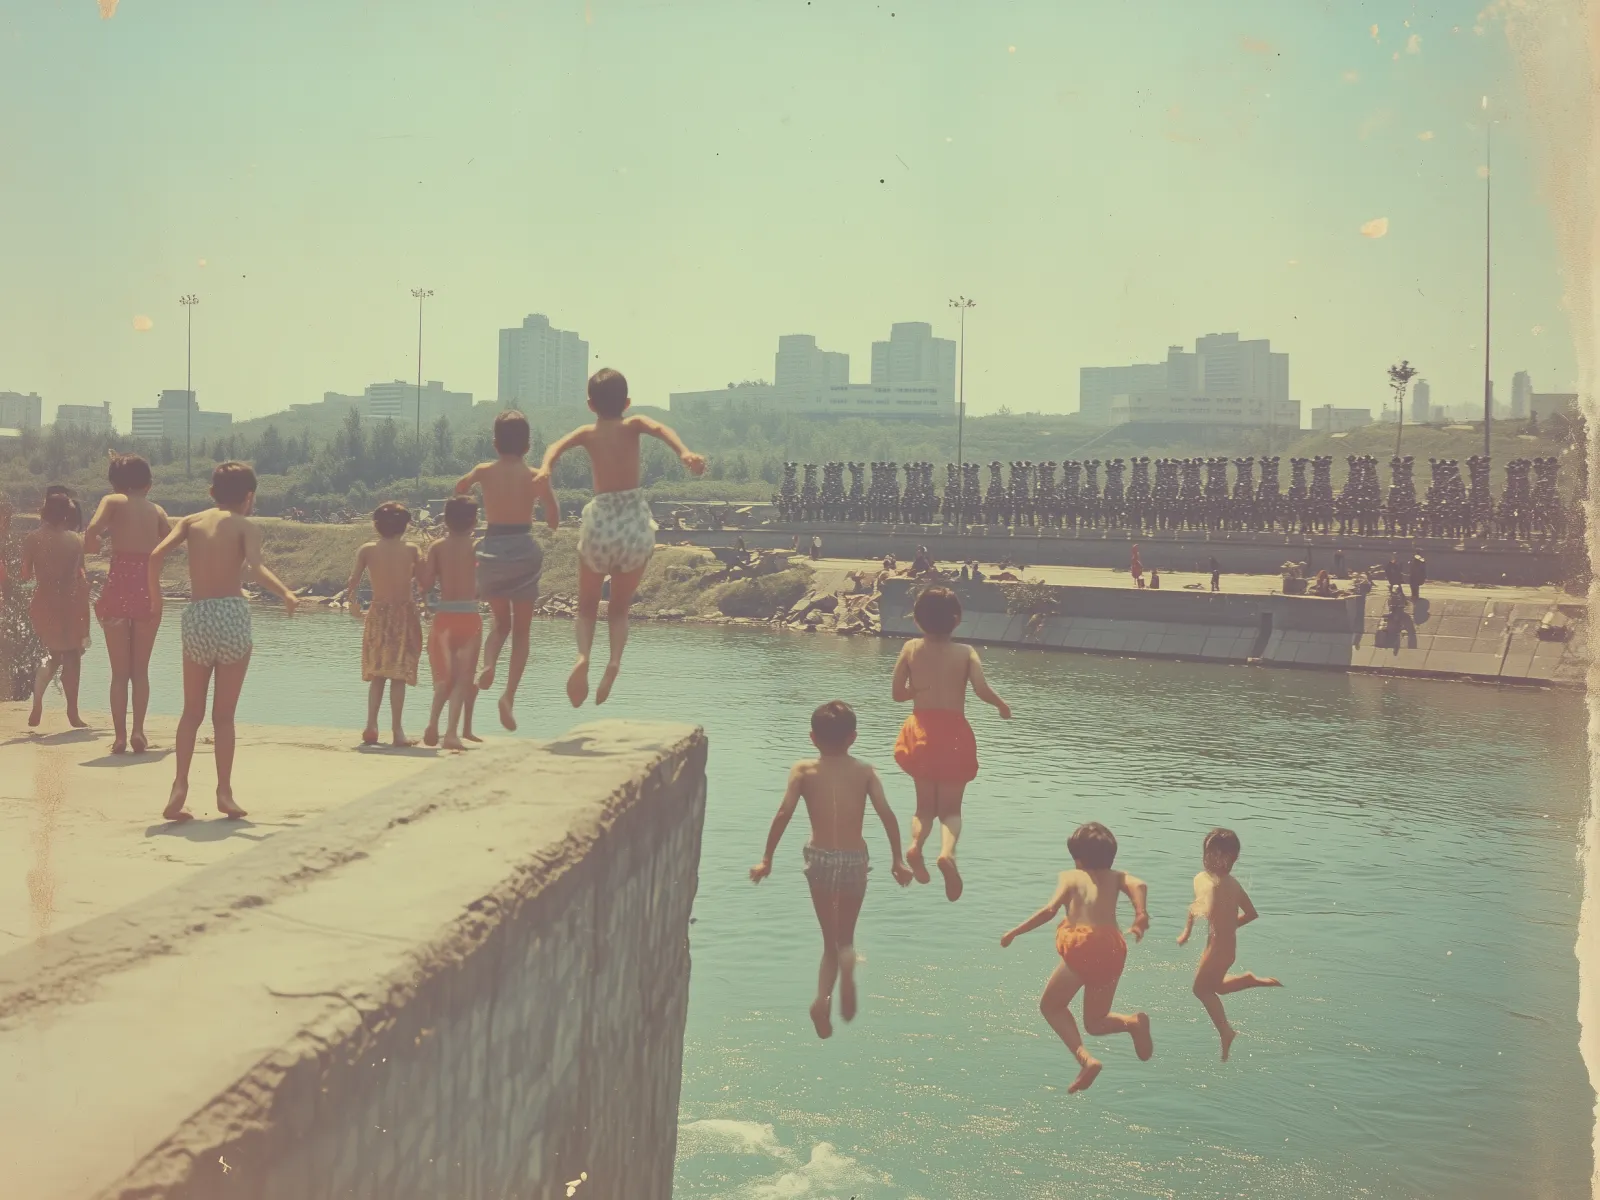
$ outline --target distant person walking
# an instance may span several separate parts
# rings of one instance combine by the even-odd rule
[[[1145,587],[1142,564],[1140,559],[1139,546],[1134,544],[1131,552],[1130,573],[1135,583],[1136,587],[1141,589]]]
[[[810,558],[814,561],[820,560],[822,556],[822,541],[819,535],[812,535],[810,542]]]
[[[1420,598],[1420,588],[1426,580],[1426,572],[1425,561],[1420,554],[1413,554],[1409,567],[1409,581],[1411,598],[1414,602]]]
[[[1209,557],[1210,581],[1210,591],[1215,592],[1220,592],[1220,578],[1221,572],[1219,563],[1214,556]]]
[[[1384,569],[1387,580],[1391,587],[1399,587],[1404,583],[1402,569],[1397,556],[1392,554]]]

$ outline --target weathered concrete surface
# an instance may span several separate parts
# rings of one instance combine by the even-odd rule
[[[687,937],[703,819],[705,737],[687,726],[599,721],[548,744],[509,741],[438,763],[125,907],[0,957],[0,1192],[34,1200],[222,1196],[269,1200],[556,1197],[587,1172],[577,1195],[653,1200],[670,1196],[689,963]]]

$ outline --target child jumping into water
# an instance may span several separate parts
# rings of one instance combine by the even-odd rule
[[[416,686],[422,647],[422,629],[411,587],[420,562],[420,549],[403,538],[412,518],[403,504],[391,501],[379,505],[372,516],[378,539],[360,546],[347,588],[350,615],[363,617],[358,591],[364,573],[371,582],[371,599],[365,612],[362,646],[362,679],[369,684],[367,723],[362,734],[365,745],[377,744],[379,737],[377,722],[386,680],[390,687],[390,706],[393,745],[401,748],[415,744],[403,730],[403,710],[406,686]]]
[[[236,804],[230,786],[236,736],[234,716],[253,647],[250,609],[240,585],[241,571],[247,565],[255,579],[282,599],[287,615],[293,616],[299,601],[262,561],[262,532],[249,520],[258,481],[249,465],[231,460],[214,468],[210,492],[216,507],[182,517],[150,555],[147,586],[158,619],[162,605],[159,578],[163,560],[180,544],[186,545],[192,595],[181,616],[184,703],[176,734],[176,776],[163,817],[170,822],[191,819],[185,809],[192,758],[214,673],[216,689],[211,697],[218,808],[227,818],[242,818],[248,814]]]
[[[805,800],[813,834],[804,849],[805,871],[824,940],[817,995],[809,1011],[819,1038],[831,1037],[832,995],[836,981],[839,985],[841,1017],[848,1023],[856,1014],[854,930],[867,887],[868,853],[861,829],[868,800],[883,824],[892,854],[891,874],[902,887],[908,885],[912,875],[902,861],[899,826],[874,769],[848,753],[856,737],[856,714],[844,701],[833,701],[816,708],[811,719],[811,739],[820,757],[793,765],[785,793],[771,827],[763,859],[749,871],[755,884],[771,874],[773,856],[801,798]]]
[[[448,535],[433,542],[418,569],[418,588],[426,597],[437,582],[440,598],[432,603],[432,625],[428,641],[428,654],[434,689],[429,721],[423,737],[425,746],[441,745],[448,750],[465,750],[458,732],[462,714],[474,689],[473,679],[483,630],[475,588],[475,559],[473,539],[479,509],[475,502],[462,496],[448,500],[443,513]],[[448,726],[441,742],[438,728],[440,717],[448,703]]]
[[[1011,709],[988,685],[976,649],[950,640],[963,615],[959,598],[949,589],[936,586],[925,589],[914,602],[913,616],[924,637],[907,642],[899,655],[893,675],[893,699],[897,702],[913,701],[914,709],[900,730],[894,753],[897,764],[914,780],[917,804],[907,861],[918,883],[930,882],[922,850],[936,818],[941,823],[941,851],[936,862],[944,878],[947,899],[956,901],[964,888],[954,855],[962,827],[961,806],[965,787],[979,773],[975,737],[963,711],[969,681],[975,696],[994,707],[1003,719],[1010,719]]]
[[[1081,825],[1067,841],[1075,870],[1061,872],[1057,889],[1046,906],[1001,938],[1001,947],[1008,947],[1016,937],[1045,924],[1064,906],[1067,913],[1056,934],[1056,947],[1063,961],[1050,978],[1040,1000],[1040,1011],[1080,1064],[1080,1073],[1066,1091],[1072,1094],[1089,1088],[1104,1065],[1086,1052],[1069,1004],[1081,987],[1084,991],[1083,1016],[1085,1030],[1095,1036],[1130,1033],[1139,1060],[1148,1061],[1154,1053],[1148,1015],[1140,1012],[1131,1016],[1109,1012],[1125,962],[1127,947],[1116,920],[1119,895],[1127,893],[1136,913],[1129,932],[1139,941],[1149,926],[1146,883],[1129,874],[1111,869],[1118,847],[1112,832],[1100,823]]]
[[[674,430],[645,416],[622,416],[631,403],[624,375],[605,367],[588,380],[588,405],[598,420],[572,432],[547,448],[541,470],[550,473],[563,453],[580,446],[589,453],[595,496],[584,506],[579,541],[579,609],[575,625],[578,659],[568,679],[567,694],[574,708],[581,705],[589,694],[588,672],[603,583],[610,576],[608,608],[609,661],[594,695],[596,705],[606,702],[617,675],[628,634],[629,610],[636,589],[654,551],[656,525],[640,481],[640,437],[648,434],[668,444],[691,473],[698,476],[705,471],[705,458],[688,450]]]
[[[54,487],[47,494],[40,512],[41,526],[26,537],[21,548],[21,579],[36,581],[29,611],[34,633],[48,654],[35,675],[29,727],[37,727],[42,719],[44,693],[59,671],[69,724],[76,728],[88,727],[78,711],[82,654],[89,644],[89,587],[83,564],[84,544],[80,534],[81,510],[64,488]]]
[[[1207,919],[1209,932],[1192,988],[1215,1025],[1221,1040],[1221,1060],[1227,1062],[1236,1033],[1227,1018],[1219,995],[1257,987],[1282,987],[1279,980],[1247,973],[1229,976],[1225,973],[1237,957],[1237,928],[1256,919],[1258,915],[1245,891],[1231,873],[1242,848],[1236,832],[1218,827],[1205,836],[1202,849],[1204,870],[1194,878],[1195,901],[1189,909],[1185,926],[1177,938],[1177,945],[1186,945],[1197,917]]]
[[[477,485],[483,496],[483,513],[487,527],[476,548],[476,596],[489,603],[494,623],[484,646],[483,667],[475,686],[480,690],[492,687],[501,649],[509,635],[512,645],[505,687],[497,706],[501,723],[508,731],[517,729],[513,713],[516,692],[528,660],[531,619],[538,597],[543,551],[531,532],[535,504],[541,507],[550,530],[559,526],[559,509],[546,472],[531,470],[524,460],[531,446],[528,419],[518,411],[505,411],[496,416],[493,436],[498,458],[493,462],[480,464],[456,483],[456,494],[465,496]]]
[[[144,726],[150,691],[148,667],[160,623],[147,588],[149,554],[169,533],[172,525],[165,511],[147,498],[153,481],[148,461],[137,455],[112,453],[107,476],[114,491],[102,499],[84,536],[84,553],[98,554],[102,536],[112,543],[109,573],[95,607],[110,661],[110,706],[114,729],[113,754],[121,754],[130,747],[136,755],[149,748]],[[132,734],[127,728],[130,684],[132,693]]]

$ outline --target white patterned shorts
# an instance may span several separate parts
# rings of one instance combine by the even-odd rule
[[[657,527],[642,488],[625,491],[596,494],[584,507],[577,551],[584,565],[603,576],[635,572],[647,565],[653,553]]]
[[[241,596],[193,600],[184,609],[181,621],[181,639],[184,658],[199,665],[210,667],[242,661],[250,655],[253,646],[251,618],[247,600]]]

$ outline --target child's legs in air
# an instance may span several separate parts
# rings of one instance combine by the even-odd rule
[[[595,704],[603,704],[609,695],[619,669],[629,633],[629,616],[632,600],[645,569],[641,568],[631,572],[612,575],[608,605],[609,654],[607,667],[596,690]]]
[[[1039,1006],[1041,1014],[1058,1035],[1080,1065],[1080,1073],[1068,1089],[1070,1094],[1080,1091],[1091,1085],[1102,1068],[1102,1063],[1090,1056],[1085,1048],[1076,1022],[1070,1010],[1070,1003],[1082,986],[1082,980],[1063,963],[1056,968],[1042,993]]]
[[[579,559],[579,575],[578,611],[575,621],[575,634],[577,649],[577,660],[567,682],[567,694],[574,708],[580,706],[588,696],[588,672],[601,594],[605,576]]]
[[[841,970],[841,951],[849,947],[851,959],[846,969],[850,1004],[841,1006],[848,1014],[847,1019],[854,1016],[853,943],[854,929],[864,897],[844,894],[825,888],[807,878],[823,939],[823,951],[819,967],[818,992],[809,1012],[820,1038],[830,1037],[832,1030],[830,1016],[833,991]]]
[[[924,884],[931,881],[923,854],[923,847],[938,816],[938,795],[939,785],[932,781],[913,778],[916,797],[916,809],[911,826],[911,838],[906,855],[906,861],[917,881]]]
[[[1084,991],[1083,1015],[1085,1031],[1095,1036],[1106,1036],[1118,1033],[1126,1033],[1132,1036],[1138,1058],[1148,1060],[1153,1052],[1148,1016],[1144,1013],[1129,1015],[1112,1013],[1110,1009],[1120,977],[1119,971],[1119,978],[1107,984],[1087,985]]]
[[[512,627],[511,600],[502,598],[488,600],[492,615],[492,626],[484,644],[483,669],[477,681],[477,687],[481,690],[492,686],[501,648],[511,633]]]

